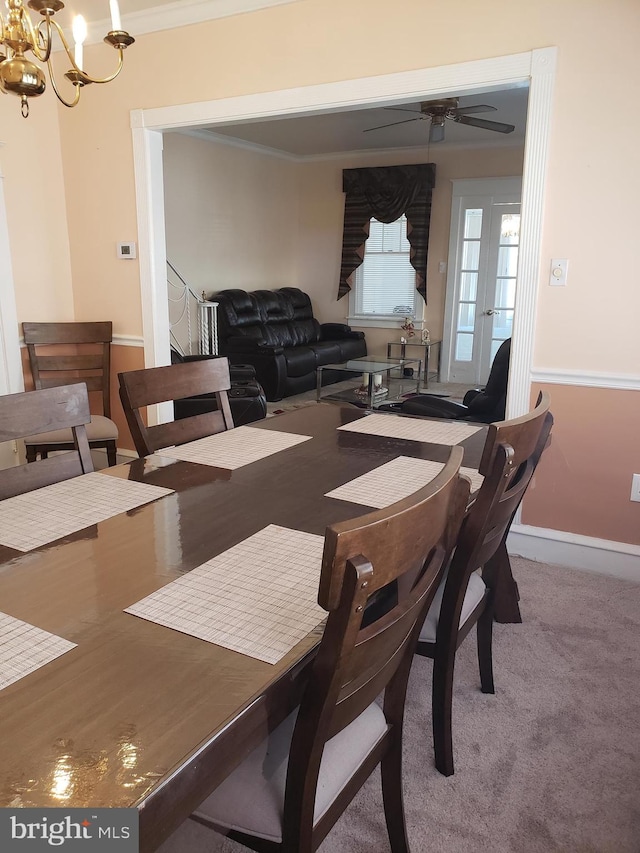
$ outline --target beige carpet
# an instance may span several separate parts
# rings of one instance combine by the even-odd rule
[[[480,693],[473,635],[467,638],[457,656],[454,715],[455,776],[443,778],[433,766],[430,732],[431,661],[416,657],[412,671],[406,714],[404,777],[408,829],[413,853],[638,853],[640,846],[640,584],[514,558],[513,569],[521,590],[523,625],[496,625],[494,645],[496,696]],[[324,853],[375,853],[388,850],[378,774],[373,775],[319,849]],[[239,853],[243,848],[188,820],[160,849],[164,853]]]

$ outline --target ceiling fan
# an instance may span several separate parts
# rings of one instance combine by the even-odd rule
[[[484,104],[473,105],[466,107],[458,107],[458,98],[447,98],[438,100],[428,101],[420,103],[420,110],[389,107],[385,109],[408,112],[417,113],[416,117],[367,129],[362,132],[367,132],[419,120],[430,120],[430,125],[428,142],[435,143],[443,141],[445,136],[445,118],[463,124],[506,134],[515,131],[514,125],[473,117],[475,113],[495,111],[496,107]]]

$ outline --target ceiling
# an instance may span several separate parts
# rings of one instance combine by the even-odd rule
[[[88,23],[108,20],[110,16],[108,0],[64,0],[64,9],[54,15],[59,24],[65,28],[70,28],[74,17],[81,14]],[[119,6],[122,17],[134,12],[140,12],[149,9],[170,4],[175,4],[175,0],[119,0]],[[38,19],[36,13],[32,13],[33,20]]]
[[[318,115],[210,126],[204,130],[216,135],[227,136],[294,156],[314,156],[345,152],[383,150],[420,147],[428,144],[429,120],[419,117],[419,102],[414,101],[409,103],[394,104],[394,110],[379,107],[327,113]],[[477,117],[516,125],[516,129],[509,135],[459,124],[451,120],[445,121],[445,141],[435,144],[439,147],[454,146],[483,147],[487,145],[523,145],[524,141],[528,93],[528,86],[459,97],[459,106],[485,104],[497,107],[496,111],[478,114]],[[391,127],[365,132],[369,128],[396,122],[403,122]],[[413,117],[410,112],[397,112],[398,107],[416,111],[416,121],[405,121]]]

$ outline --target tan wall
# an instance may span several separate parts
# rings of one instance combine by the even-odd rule
[[[73,296],[62,162],[56,98],[48,91],[39,101],[34,100],[28,120],[21,116],[19,98],[9,95],[0,97],[0,170],[4,176],[4,189],[18,321],[73,320]]]
[[[174,31],[141,36],[128,54],[124,74],[111,85],[87,89],[79,110],[59,110],[72,265],[74,305],[77,319],[113,317],[115,333],[141,335],[140,287],[136,263],[116,261],[115,242],[136,238],[136,214],[129,110],[297,87],[505,55],[553,45],[559,48],[546,193],[535,345],[535,368],[638,374],[637,324],[640,313],[640,291],[636,274],[636,202],[640,188],[637,143],[640,132],[640,114],[631,108],[640,69],[640,4],[635,0],[544,0],[508,7],[500,0],[454,0],[437,4],[406,0],[390,16],[388,3],[378,0],[306,0]],[[22,147],[32,155],[15,158],[5,175],[19,187],[9,199],[11,235],[27,269],[29,250],[46,277],[59,275],[50,267],[65,241],[59,234],[65,212],[57,201],[53,216],[38,219],[48,236],[34,242],[17,233],[44,192],[43,181],[58,186],[62,176],[56,152],[57,124],[52,116],[41,129],[20,120],[6,125],[5,140],[15,153]],[[571,433],[589,436],[577,464],[567,470],[565,488],[570,500],[547,495],[557,528],[575,530],[575,520],[570,504],[580,499],[584,484],[581,473],[595,465],[589,450],[598,444],[599,425],[566,407],[556,421]],[[640,506],[630,506],[609,469],[599,469],[602,518],[599,530],[602,538],[620,538],[618,518]],[[22,272],[19,278],[19,306],[50,297],[48,286]],[[626,459],[629,487],[638,443],[610,419],[621,460]],[[551,257],[570,258],[569,286],[549,289],[546,282]],[[171,58],[189,56],[188,79]],[[104,45],[86,47],[87,62],[91,64]],[[19,105],[9,97],[0,99],[3,111]],[[631,409],[638,391],[628,391],[625,412]],[[57,302],[46,306],[50,316],[61,310]]]
[[[128,427],[120,399],[118,389],[119,385],[118,378],[118,373],[133,370],[144,369],[144,351],[142,347],[113,345],[111,349],[111,400],[112,418],[118,426],[119,434],[118,447],[134,451],[135,447]]]
[[[240,148],[183,135],[165,134],[163,142],[163,158],[165,185],[165,214],[167,257],[185,280],[198,295],[203,289],[207,294],[227,288],[264,289],[295,285],[295,253],[298,240],[298,200],[296,163]]]
[[[640,472],[640,449],[638,445],[638,425],[640,421],[640,394],[626,391],[554,384],[545,386],[535,384],[532,396],[533,403],[540,389],[551,394],[554,423],[551,442],[542,458],[524,503],[522,518],[523,523],[543,528],[569,531],[587,536],[640,545],[640,504],[629,501],[631,482],[630,471]]]

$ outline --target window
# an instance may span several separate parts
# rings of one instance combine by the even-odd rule
[[[352,292],[352,306],[354,315],[374,318],[415,316],[416,284],[416,272],[409,262],[410,246],[407,237],[407,219],[404,215],[395,221],[387,224],[380,222],[373,217],[370,221],[370,234],[365,244],[364,260],[355,272],[355,287]]]

